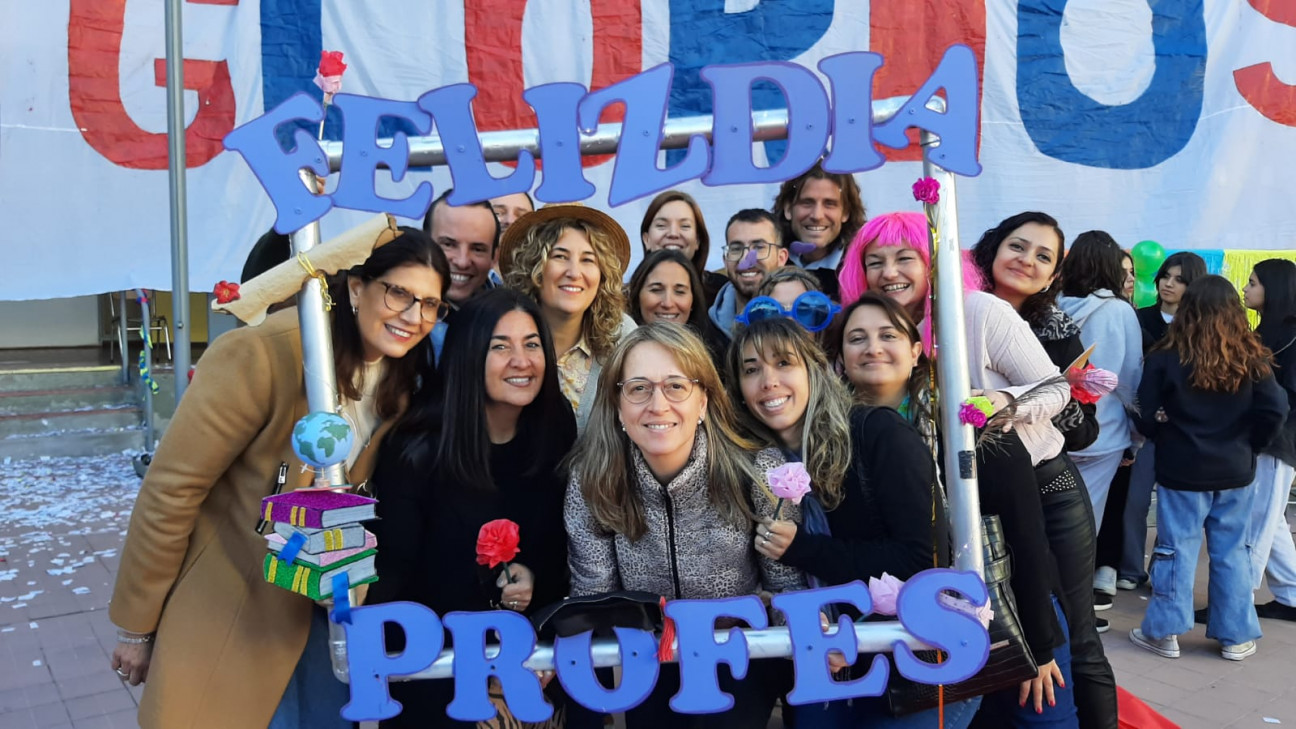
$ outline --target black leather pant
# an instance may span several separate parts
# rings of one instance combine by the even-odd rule
[[[1060,600],[1070,625],[1070,641],[1075,698],[1081,729],[1118,729],[1116,685],[1113,672],[1096,629],[1093,595],[1094,560],[1096,548],[1095,521],[1089,495],[1079,472],[1064,453],[1065,466],[1055,478],[1049,479],[1055,488],[1074,480],[1075,486],[1052,492],[1047,485],[1041,484],[1041,500],[1050,547],[1056,561],[1062,589]],[[1039,467],[1041,471],[1048,466],[1047,462]]]

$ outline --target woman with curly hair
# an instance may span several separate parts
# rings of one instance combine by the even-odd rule
[[[1193,583],[1204,529],[1209,557],[1209,608],[1206,635],[1221,642],[1223,659],[1239,661],[1255,653],[1261,632],[1252,598],[1252,574],[1246,538],[1255,489],[1247,488],[1255,478],[1256,454],[1267,448],[1278,433],[1290,406],[1273,376],[1270,353],[1249,327],[1240,297],[1232,285],[1221,276],[1207,275],[1189,285],[1163,340],[1147,356],[1138,393],[1140,408],[1135,424],[1155,445],[1155,476],[1160,487],[1157,502],[1157,536],[1149,571],[1153,590],[1141,627],[1129,632],[1132,643],[1168,659],[1180,657],[1177,636],[1193,628]]]
[[[602,366],[622,336],[637,325],[627,314],[622,280],[631,258],[628,238],[617,222],[605,213],[577,204],[547,206],[517,219],[502,236],[499,261],[506,285],[535,299],[553,336],[561,389],[576,413],[578,430],[583,430],[589,419]]]
[[[843,384],[831,373],[826,356],[803,327],[786,318],[759,320],[738,333],[728,357],[730,391],[748,428],[762,439],[779,447],[789,459],[803,462],[811,477],[812,493],[803,497],[800,506],[785,502],[780,519],[763,519],[754,546],[760,554],[804,571],[816,586],[839,585],[889,574],[905,581],[926,568],[949,565],[948,523],[931,453],[915,429],[891,408],[852,405]],[[860,698],[844,701],[788,707],[797,727],[923,727],[937,722],[936,708],[901,718],[890,717],[885,700]],[[982,701],[978,697],[944,707],[945,727],[966,727]],[[856,619],[862,617],[846,606],[842,609]],[[862,676],[868,662],[861,662],[856,674]]]

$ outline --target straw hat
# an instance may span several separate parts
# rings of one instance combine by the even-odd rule
[[[505,230],[501,238],[499,256],[499,271],[506,276],[513,267],[513,259],[518,248],[525,243],[529,231],[536,226],[557,219],[566,218],[578,220],[601,230],[609,237],[620,264],[622,278],[630,265],[631,251],[628,236],[619,224],[604,212],[576,203],[564,203],[544,206],[517,219]]]

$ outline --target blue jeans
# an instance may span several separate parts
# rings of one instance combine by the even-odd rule
[[[1148,440],[1139,450],[1131,471],[1128,495],[1123,515],[1123,527],[1122,554],[1118,568],[1118,577],[1140,583],[1147,581],[1146,563],[1147,518],[1151,505],[1151,498],[1155,483],[1155,446]]]
[[[884,698],[867,698],[848,701],[838,701],[785,708],[785,724],[796,729],[853,729],[857,727],[866,727],[882,729],[927,729],[938,726],[938,709],[932,709],[900,717],[891,716],[886,708]],[[982,702],[982,696],[945,705],[943,729],[966,729]]]
[[[1255,489],[1250,487],[1204,492],[1182,491],[1163,486],[1159,488],[1157,508],[1157,537],[1149,570],[1153,592],[1140,628],[1146,637],[1160,639],[1188,632],[1193,628],[1193,591],[1196,568],[1204,530],[1209,558],[1208,604],[1210,608],[1206,636],[1234,646],[1262,636],[1252,597],[1250,546],[1246,540]]]
[[[1073,679],[1071,667],[1070,630],[1057,598],[1053,595],[1052,602],[1059,623],[1066,638],[1066,643],[1054,649],[1053,655],[1066,687],[1055,686],[1055,705],[1050,707],[1045,699],[1041,713],[1035,713],[1032,695],[1024,706],[1018,705],[1019,685],[985,696],[981,710],[976,719],[976,726],[1000,728],[1009,726],[1018,729],[1036,728],[1045,729],[1077,729],[1079,722],[1075,700]]]
[[[1259,589],[1267,572],[1269,589],[1281,605],[1296,606],[1296,549],[1285,513],[1294,473],[1296,469],[1273,456],[1259,454],[1254,484],[1255,492],[1248,537],[1252,550],[1253,588]]]
[[[340,710],[349,700],[349,687],[334,676],[330,656],[327,611],[317,606],[313,606],[310,632],[306,646],[278,707],[267,729],[352,729],[352,722],[341,719]]]

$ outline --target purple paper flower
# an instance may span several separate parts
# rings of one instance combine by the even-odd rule
[[[978,428],[984,427],[988,419],[987,415],[973,404],[965,402],[960,408],[959,413],[960,422],[966,425],[971,425]]]
[[[965,599],[940,592],[937,599],[940,604],[976,618],[984,627],[988,628],[989,624],[993,618],[994,614],[988,599],[985,604],[978,607]]]
[[[818,247],[813,244],[798,240],[796,241],[792,241],[789,246],[789,252],[794,255],[801,256],[814,251]]]
[[[780,499],[787,499],[800,506],[802,498],[811,491],[811,479],[803,464],[798,462],[791,462],[767,471],[766,475],[772,493]]]
[[[926,204],[933,205],[938,204],[940,197],[939,193],[940,187],[940,183],[932,177],[923,177],[915,182],[912,188],[915,200]]]
[[[904,582],[884,571],[881,578],[869,577],[868,587],[872,604],[872,610],[874,614],[894,616],[897,614],[897,600]]]

